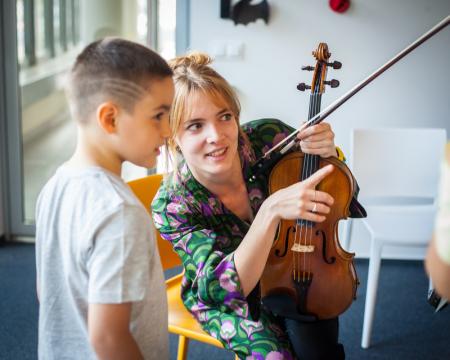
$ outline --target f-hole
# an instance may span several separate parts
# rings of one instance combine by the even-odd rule
[[[295,226],[290,226],[287,231],[285,237],[284,241],[285,240],[283,252],[284,253],[280,254],[280,250],[278,249],[275,250],[275,255],[278,257],[283,257],[286,255],[288,247],[290,233],[295,234],[296,231]]]
[[[330,259],[327,259],[327,255],[326,251],[327,247],[327,241],[325,233],[323,230],[317,230],[316,233],[317,236],[321,235],[322,239],[322,253],[323,259],[327,264],[331,264],[335,263],[336,259],[333,255]]]

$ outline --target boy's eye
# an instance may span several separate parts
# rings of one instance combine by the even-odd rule
[[[161,113],[157,113],[153,118],[160,121],[161,120],[162,120],[165,114],[164,112],[159,112]]]

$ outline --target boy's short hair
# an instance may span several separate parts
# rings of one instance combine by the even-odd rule
[[[103,101],[112,101],[126,111],[132,112],[135,104],[149,90],[150,81],[155,79],[159,80],[173,75],[172,71],[165,60],[155,52],[144,46],[130,41],[118,38],[107,38],[91,43],[79,54],[71,71],[68,89],[69,102],[72,113],[76,120],[82,123],[86,121]]]

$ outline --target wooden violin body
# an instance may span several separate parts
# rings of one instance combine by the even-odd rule
[[[335,202],[323,223],[314,223],[300,220],[282,221],[279,226],[276,239],[270,252],[264,272],[260,282],[262,297],[279,294],[287,295],[296,302],[298,314],[311,315],[319,319],[327,319],[335,317],[344,312],[350,305],[355,298],[358,281],[353,262],[354,254],[348,252],[341,248],[338,238],[338,220],[348,217],[350,203],[356,187],[355,181],[348,167],[342,162],[336,158],[320,159],[319,168],[331,164],[335,166],[334,171],[321,182],[317,189],[328,193],[334,198]],[[269,193],[274,192],[298,182],[298,174],[302,172],[305,154],[299,151],[295,151],[283,157],[275,166],[269,179]]]

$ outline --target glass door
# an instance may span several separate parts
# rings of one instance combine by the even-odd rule
[[[117,36],[155,47],[166,57],[173,57],[175,42],[175,0],[161,1],[149,0],[3,0],[1,5],[2,15],[2,32],[6,34],[1,54],[4,65],[4,79],[1,92],[5,101],[5,111],[0,114],[6,122],[5,132],[7,159],[7,198],[11,234],[18,236],[34,236],[34,211],[37,197],[43,186],[56,170],[73,152],[76,140],[76,128],[70,117],[64,89],[66,76],[78,52],[90,42],[108,36]],[[147,174],[147,169],[138,168],[125,164],[123,171],[124,180],[128,180]],[[160,45],[149,43],[154,38]]]

